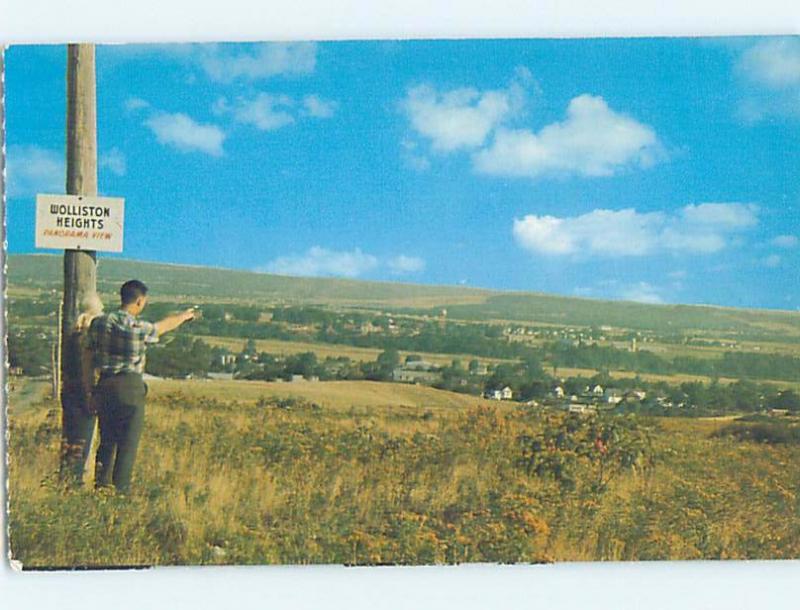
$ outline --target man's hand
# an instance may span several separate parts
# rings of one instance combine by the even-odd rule
[[[186,322],[195,319],[199,319],[201,316],[200,311],[194,308],[190,308],[182,312],[166,317],[155,324],[157,331],[160,336],[177,328]]]

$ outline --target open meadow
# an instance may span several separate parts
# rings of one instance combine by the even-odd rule
[[[296,383],[192,381],[153,382],[132,493],[127,497],[105,491],[63,490],[56,479],[61,409],[48,398],[16,403],[12,393],[9,415],[10,542],[13,556],[27,567],[128,565],[305,563],[392,564],[677,559],[800,558],[800,454],[795,425],[786,423],[783,438],[750,435],[760,424],[711,419],[573,416],[514,404],[501,404],[423,387],[363,382]]]
[[[12,266],[9,342],[13,372],[9,402],[9,527],[12,556],[27,567],[226,564],[403,564],[678,559],[775,559],[800,557],[800,426],[798,420],[800,316],[796,313],[617,303],[450,288],[294,278],[104,259],[101,286],[106,302],[120,278],[141,273],[159,294],[147,313],[153,320],[187,304],[200,303],[205,317],[148,351],[149,392],[145,428],[129,497],[92,489],[93,466],[90,462],[83,489],[65,489],[57,476],[62,407],[51,396],[51,349],[55,339],[58,270],[55,257],[16,257]],[[511,395],[502,401],[483,398],[505,388]]]

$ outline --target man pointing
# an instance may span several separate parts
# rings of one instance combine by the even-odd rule
[[[93,320],[88,332],[88,347],[93,353],[93,363],[100,375],[92,397],[99,416],[100,442],[96,458],[95,486],[100,487],[112,484],[120,491],[125,492],[129,490],[136,454],[144,423],[145,398],[147,390],[143,377],[147,344],[157,343],[160,336],[177,328],[197,315],[194,308],[169,316],[156,323],[137,319],[147,304],[147,287],[140,280],[130,280],[122,285],[120,292],[121,305],[118,311],[99,316]]]

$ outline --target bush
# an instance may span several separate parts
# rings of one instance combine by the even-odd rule
[[[732,437],[739,441],[748,441],[773,445],[780,444],[789,444],[796,445],[800,444],[800,428],[785,423],[769,422],[748,423],[740,421],[724,427],[714,433],[713,437]]]

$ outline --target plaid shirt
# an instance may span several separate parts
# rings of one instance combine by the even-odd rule
[[[138,319],[129,313],[121,310],[94,318],[88,331],[88,344],[94,355],[94,367],[100,370],[101,374],[114,374],[127,372],[140,374],[144,372],[146,345],[158,342],[158,331],[153,323]]]

